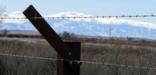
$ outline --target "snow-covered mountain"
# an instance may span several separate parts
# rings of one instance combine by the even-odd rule
[[[80,35],[98,36],[104,36],[121,37],[132,37],[141,38],[152,39],[156,39],[156,35],[153,34],[156,34],[156,24],[151,23],[138,20],[129,19],[119,18],[102,18],[82,19],[84,18],[78,19],[73,19],[69,18],[71,19],[56,19],[52,20],[52,19],[47,20],[47,21],[53,28],[56,32],[60,33],[65,31]],[[2,23],[0,28],[3,29],[12,30],[16,30],[33,31],[37,31],[29,21],[25,20],[4,20],[4,23]],[[47,16],[56,17],[65,17],[82,16],[90,16],[92,15],[87,15],[83,13],[75,12],[62,12],[53,15],[49,15]],[[14,13],[7,15],[10,17],[23,17],[25,16],[21,14],[23,13],[15,12]]]

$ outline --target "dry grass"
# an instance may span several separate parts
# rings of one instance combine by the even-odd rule
[[[7,56],[0,56],[0,62],[2,67],[0,67],[2,70],[1,75],[53,75],[55,71],[56,66],[55,65],[56,62],[51,61],[47,60],[34,59],[26,58],[22,57],[24,58],[13,57]],[[44,40],[44,44],[43,45],[43,41],[38,39],[38,41],[34,39],[32,42],[32,39],[19,39],[13,38],[15,39],[6,39],[0,40],[0,53],[7,54],[12,54],[28,56],[43,57],[53,58],[56,57],[56,53],[54,52],[53,48],[51,48]]]
[[[156,48],[152,47],[143,46],[139,46],[111,44],[93,43],[82,43],[81,52],[81,60],[92,61],[114,64],[121,64],[134,66],[147,67],[156,67],[156,58],[155,60],[156,54]],[[0,56],[0,71],[1,75],[55,75],[56,73],[56,62],[52,61],[36,59],[21,58],[4,56]],[[22,39],[16,38],[0,38],[0,53],[14,54],[30,56],[34,56],[45,57],[56,58],[56,53],[53,49],[45,40],[41,39],[28,39],[20,38]],[[81,75],[154,75],[156,74],[156,70],[148,69],[136,68],[132,68],[116,66],[101,65],[93,64],[82,64],[81,67]]]
[[[122,45],[103,44],[97,44],[89,43],[85,43],[84,45],[83,43],[82,54],[83,52],[82,57],[83,60],[96,61],[105,63],[116,64],[120,64],[130,66],[137,66],[141,68],[132,68],[116,66],[103,65],[85,64],[83,65],[81,69],[82,69],[82,75],[104,75],[102,74],[111,75],[155,75],[156,71],[156,68],[155,70],[149,69],[143,69],[140,67],[156,67],[156,58],[155,60],[156,53],[155,48],[149,47],[136,46]]]

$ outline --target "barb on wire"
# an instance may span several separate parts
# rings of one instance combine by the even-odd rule
[[[156,17],[156,15],[155,14],[151,14],[149,15],[128,15],[114,16],[73,16],[59,17],[30,17],[30,19],[38,19],[42,18],[47,19],[87,19],[100,18],[141,18],[152,17]],[[0,19],[6,19],[19,20],[28,19],[24,17],[0,17]]]
[[[29,56],[20,55],[8,54],[2,54],[1,52],[0,56],[4,56],[13,57],[22,58],[35,59],[44,60],[57,61],[67,61],[73,63],[73,62],[76,63],[80,64],[80,63],[84,64],[88,64],[99,65],[110,66],[114,66],[123,67],[130,68],[143,69],[147,69],[156,70],[156,67],[151,67],[139,66],[135,66],[120,64],[115,64],[100,62],[94,61],[80,60],[82,61],[76,60],[69,60],[63,59],[49,58],[43,57]]]

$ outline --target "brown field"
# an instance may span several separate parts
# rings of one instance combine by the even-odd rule
[[[66,40],[79,41],[83,42],[81,44],[81,60],[85,61],[106,63],[107,64],[83,63],[82,62],[81,69],[81,75],[155,75],[156,73],[156,52],[155,43],[151,41],[150,42],[144,41],[134,41],[114,40],[105,40],[99,41],[102,39],[94,39],[74,38],[63,38]],[[6,38],[1,37],[0,40],[0,71],[1,75],[56,75],[56,70],[57,72],[56,65],[56,61],[47,60],[30,58],[21,57],[17,57],[8,55],[4,55],[7,54],[15,55],[28,56],[39,57],[52,58],[56,58],[57,54],[53,49],[44,39],[36,38],[12,38],[4,37]],[[110,65],[112,64],[117,64],[115,65]]]

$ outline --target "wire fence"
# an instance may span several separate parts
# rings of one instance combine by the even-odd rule
[[[139,69],[152,70],[156,70],[156,67],[138,66],[136,66],[121,64],[114,64],[102,62],[94,61],[80,60],[81,61],[77,60],[73,60],[75,61],[71,60],[64,59],[50,58],[45,57],[29,56],[22,55],[10,54],[6,54],[0,53],[0,56],[15,57],[19,58],[34,59],[44,60],[55,61],[66,61],[70,63],[86,64],[100,65],[109,66],[115,66],[119,67],[134,68]],[[48,19],[53,19],[51,20],[56,19],[97,19],[112,18],[118,18],[116,19],[121,18],[141,18],[152,17],[150,18],[156,17],[156,16],[155,14],[151,14],[149,15],[129,15],[113,16],[77,16],[61,17],[45,17],[47,16],[41,17],[29,17],[32,19],[43,19],[41,18]],[[0,17],[0,20],[7,20],[5,19],[14,20],[25,20],[28,18],[22,17]],[[109,35],[110,36],[112,35],[111,31],[112,31],[111,27],[110,26]]]
[[[81,61],[77,60],[70,60],[64,59],[50,58],[44,57],[30,56],[21,55],[9,54],[2,54],[1,52],[0,56],[14,57],[21,58],[34,59],[44,60],[55,61],[66,61],[72,64],[72,63],[83,64],[87,64],[100,65],[110,66],[123,67],[129,68],[142,69],[155,70],[156,70],[156,67],[152,67],[140,66],[135,66],[129,65],[119,64],[115,64],[100,62],[94,61],[80,60]]]
[[[64,16],[60,17],[52,17],[54,16],[49,17],[51,16],[47,17],[49,16],[39,17],[30,17],[31,20],[31,18],[34,19],[42,19],[40,18],[49,19],[87,19],[100,18],[141,18],[152,17],[156,17],[156,14],[145,14],[143,15],[128,15],[114,16],[66,16],[62,17]],[[5,19],[18,20],[28,19],[24,17],[11,17],[3,16],[1,17],[0,18],[1,20]]]

